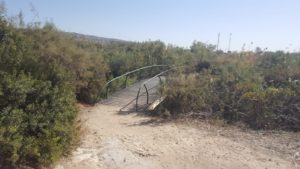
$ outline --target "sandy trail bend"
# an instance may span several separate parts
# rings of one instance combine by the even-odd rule
[[[80,116],[85,133],[79,146],[70,156],[63,159],[53,168],[58,169],[95,169],[99,168],[108,169],[208,169],[286,169],[300,168],[292,157],[287,157],[273,150],[261,145],[254,141],[252,136],[248,142],[247,137],[239,139],[235,138],[233,139],[222,134],[219,129],[209,129],[209,127],[191,127],[175,123],[162,123],[157,119],[141,115],[137,113],[122,114],[118,113],[122,105],[117,106],[110,104],[99,104],[93,107],[88,107],[82,108],[82,112]],[[113,103],[113,99],[106,103]]]

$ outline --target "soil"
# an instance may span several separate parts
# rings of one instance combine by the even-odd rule
[[[120,107],[100,104],[90,107],[84,107],[80,116],[84,132],[81,143],[75,151],[69,156],[61,160],[55,167],[55,169],[93,169],[97,168],[110,169],[181,169],[183,168],[192,169],[198,168],[209,169],[293,169],[300,168],[299,164],[300,160],[300,138],[298,133],[243,131],[235,127],[222,126],[203,121],[199,122],[195,125],[179,122],[167,122],[161,119],[142,115],[139,113],[125,113],[119,112]]]

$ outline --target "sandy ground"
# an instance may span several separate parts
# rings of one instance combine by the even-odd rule
[[[300,139],[296,133],[263,133],[247,131],[243,131],[229,127],[218,127],[204,122],[196,127],[184,125],[180,123],[168,122],[161,122],[160,119],[144,116],[138,113],[119,113],[121,107],[99,104],[95,106],[82,108],[81,118],[83,131],[81,144],[74,151],[71,155],[61,160],[54,168],[57,169],[95,169],[99,168],[108,169],[211,169],[293,169],[300,168],[299,161]]]

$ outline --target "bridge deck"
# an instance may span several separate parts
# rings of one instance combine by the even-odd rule
[[[138,91],[141,86],[147,79],[136,83],[126,88],[119,91],[113,93],[113,94],[109,95],[108,99],[101,101],[100,104],[116,106],[119,106],[121,111],[135,111],[136,109],[136,99]],[[159,85],[160,83],[159,78],[155,78],[147,83],[146,86],[148,90],[149,94],[149,104],[147,104],[147,96],[145,88],[143,86],[141,89],[139,97],[138,106],[139,110],[143,110],[144,109],[153,102],[157,99],[161,97],[159,93],[158,94]]]

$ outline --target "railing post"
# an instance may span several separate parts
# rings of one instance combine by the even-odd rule
[[[148,90],[146,86],[146,84],[144,84],[145,90],[146,90],[147,98],[147,102],[146,102],[148,105],[149,101],[149,95]]]
[[[151,67],[150,70],[150,76],[152,76],[154,67]]]
[[[158,76],[160,81],[160,84],[162,84],[162,81],[161,76]]]
[[[126,75],[125,84],[125,88],[127,88],[127,85],[128,75]]]
[[[106,90],[106,100],[108,98],[109,86],[110,85],[107,85]]]
[[[138,112],[138,102],[140,91],[141,88],[139,88],[136,99],[136,112]]]

